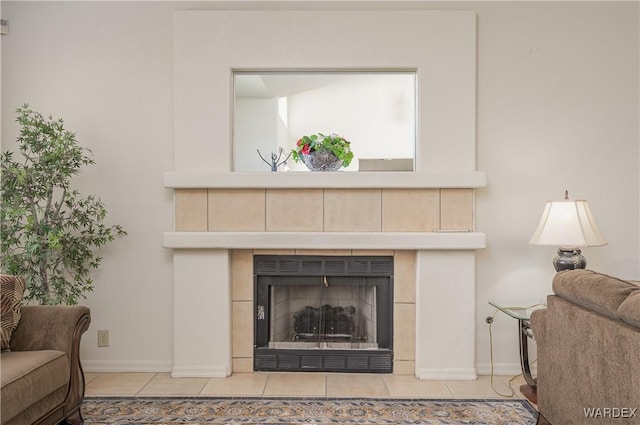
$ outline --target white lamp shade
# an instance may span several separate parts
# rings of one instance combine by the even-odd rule
[[[559,201],[547,202],[541,219],[529,243],[535,245],[565,247],[575,247],[602,246],[607,244],[596,224],[589,208],[587,201],[581,200],[565,200]]]

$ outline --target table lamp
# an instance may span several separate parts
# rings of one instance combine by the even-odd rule
[[[558,272],[563,270],[582,269],[586,268],[586,259],[581,254],[580,247],[597,246],[603,246],[607,244],[596,224],[586,200],[569,200],[568,191],[565,191],[565,199],[561,201],[551,201],[547,202],[539,223],[529,243],[533,245],[558,247],[557,254],[553,260],[554,269]]]

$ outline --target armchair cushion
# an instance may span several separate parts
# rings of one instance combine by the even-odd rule
[[[25,287],[25,283],[22,277],[8,275],[0,275],[0,315],[1,337],[1,351],[6,351],[10,349],[10,343],[12,334],[18,325],[21,315],[21,305]]]
[[[64,352],[52,350],[44,350],[40,351],[15,351],[2,354],[2,368],[1,385],[3,390],[1,407],[3,421],[7,421],[30,409],[34,410],[31,405],[33,400],[48,400],[49,405],[41,407],[40,412],[47,412],[63,402],[66,394],[69,381],[69,364],[68,359]],[[55,388],[55,396],[47,397],[54,392]]]

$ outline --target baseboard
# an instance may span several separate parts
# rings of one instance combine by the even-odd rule
[[[231,372],[230,368],[223,367],[201,366],[174,366],[171,370],[171,376],[174,378],[201,377],[206,378],[222,378],[230,376]]]
[[[92,372],[96,373],[103,372],[165,372],[172,372],[172,362],[136,361],[113,361],[91,360],[83,360],[82,364],[84,372]]]
[[[475,368],[437,368],[439,369],[431,368],[417,369],[417,378],[423,380],[477,380],[477,375]]]

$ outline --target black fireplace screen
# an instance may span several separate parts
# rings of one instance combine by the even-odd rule
[[[378,278],[331,276],[314,277],[310,276],[279,276],[262,279],[268,283],[269,299],[265,300],[268,304],[269,318],[268,333],[269,348],[377,348],[377,286],[382,282],[375,282]]]
[[[256,301],[255,338],[254,358],[256,370],[340,370],[334,366],[326,367],[328,356],[335,361],[344,356],[345,364],[354,362],[366,350],[366,358],[384,355],[390,364],[392,356],[392,287],[393,257],[316,257],[294,256],[256,256],[254,261]],[[296,367],[293,363],[301,364],[312,357],[317,358],[318,365],[306,367]],[[318,349],[326,350],[327,354],[318,354]]]
[[[320,340],[321,341],[354,341],[363,338],[366,340],[366,336],[355,333],[356,329],[354,317],[356,309],[352,304],[346,307],[337,306],[333,307],[327,303],[321,307],[317,308],[307,306],[293,314],[294,341]]]

